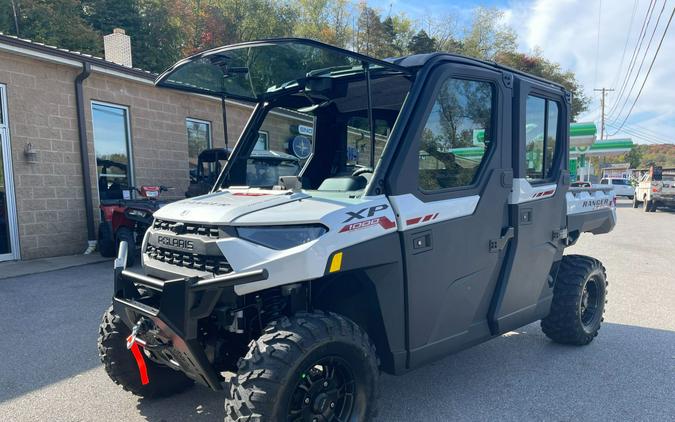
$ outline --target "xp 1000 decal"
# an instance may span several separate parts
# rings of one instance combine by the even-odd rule
[[[339,231],[341,233],[367,228],[379,225],[386,230],[395,227],[396,223],[385,216],[374,217],[376,213],[382,212],[390,207],[386,204],[382,204],[364,208],[355,212],[350,211],[346,213],[348,217],[343,223],[349,223],[342,227]]]

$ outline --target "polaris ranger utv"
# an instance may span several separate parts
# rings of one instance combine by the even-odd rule
[[[165,396],[184,390],[196,381],[215,390],[225,389],[226,420],[364,421],[374,416],[379,370],[397,375],[540,319],[545,334],[556,342],[585,346],[598,334],[605,305],[606,271],[596,258],[562,254],[583,232],[608,233],[615,225],[614,197],[610,188],[570,188],[568,161],[570,95],[559,85],[500,66],[450,54],[428,54],[383,61],[308,40],[282,39],[239,44],[211,50],[181,61],[158,78],[157,86],[256,103],[255,109],[210,194],[173,203],[158,210],[143,242],[144,276],[124,269],[125,246],[121,246],[115,266],[113,305],[104,315],[99,340],[100,357],[110,377],[124,388],[143,397]],[[289,112],[306,114],[314,123],[312,152],[298,174],[257,186],[247,171],[262,124]]]

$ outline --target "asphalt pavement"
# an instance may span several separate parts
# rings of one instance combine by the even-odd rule
[[[571,347],[554,344],[541,333],[538,322],[399,377],[382,375],[379,421],[532,420],[572,421],[625,420],[675,421],[675,212],[646,213],[630,208],[627,202],[619,202],[619,224],[611,234],[598,236],[585,235],[567,252],[594,256],[605,264],[609,282],[609,302],[604,325],[595,341],[586,347]],[[39,274],[0,280],[0,421],[223,421],[223,395],[199,386],[166,400],[141,400],[119,388],[108,379],[98,359],[96,341],[100,315],[109,304],[112,287],[110,262],[77,267]]]

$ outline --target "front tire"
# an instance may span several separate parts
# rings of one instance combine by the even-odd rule
[[[541,328],[548,337],[557,343],[577,345],[585,345],[590,343],[597,335],[602,323],[606,300],[606,272],[600,261],[586,256],[576,255],[567,255],[562,258],[554,290],[550,314],[541,321]]]
[[[186,390],[194,384],[192,380],[180,372],[159,364],[146,357],[144,358],[148,375],[149,383],[145,385],[142,384],[138,367],[131,351],[126,348],[126,338],[132,333],[111,307],[103,315],[102,322],[99,329],[98,346],[100,360],[104,365],[108,376],[125,390],[139,396],[147,398],[166,397]]]
[[[367,421],[374,417],[377,387],[379,372],[375,348],[364,331],[355,323],[345,317],[332,313],[314,312],[298,314],[290,318],[285,317],[271,323],[259,338],[250,343],[248,353],[239,361],[237,374],[232,378],[229,394],[225,402],[226,421],[330,420]]]
[[[98,249],[102,257],[115,257],[117,252],[115,246],[115,242],[113,238],[112,229],[110,223],[106,221],[102,221],[99,225],[98,234]]]

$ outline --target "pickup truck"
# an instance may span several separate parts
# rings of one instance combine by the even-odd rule
[[[668,207],[675,207],[675,175],[663,173],[661,168],[652,166],[649,171],[642,176],[635,188],[635,194],[633,200],[633,207],[638,208],[642,203],[644,212],[655,212],[657,208]]]
[[[215,390],[223,390],[226,421],[367,421],[374,417],[380,370],[398,375],[538,320],[551,341],[575,345],[588,345],[599,333],[606,301],[606,270],[596,258],[563,253],[583,233],[603,234],[613,229],[616,219],[612,187],[571,188],[568,168],[570,93],[560,85],[499,65],[444,53],[418,55],[385,61],[305,39],[276,39],[226,46],[198,54],[180,62],[159,77],[156,86],[256,103],[255,109],[210,194],[169,204],[157,211],[143,242],[143,275],[126,270],[124,244],[115,265],[112,305],[104,314],[98,342],[100,357],[111,380],[135,394],[150,398],[178,393],[196,382]],[[307,161],[297,174],[259,184],[246,172],[262,125],[288,110],[306,114],[315,125]],[[283,135],[270,132],[270,140]]]

